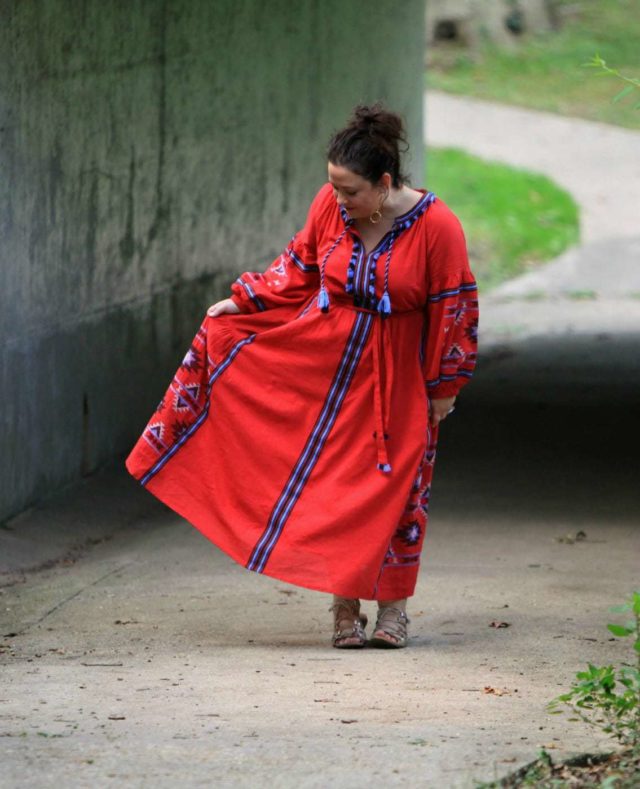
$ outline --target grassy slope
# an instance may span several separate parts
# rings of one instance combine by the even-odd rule
[[[565,9],[564,22],[559,31],[520,38],[513,52],[501,51],[486,45],[474,56],[459,46],[440,45],[429,52],[428,85],[442,90],[511,103],[640,129],[640,109],[632,108],[640,99],[640,90],[614,104],[611,99],[624,86],[611,76],[596,76],[594,71],[581,66],[597,52],[613,67],[630,77],[640,77],[640,0],[582,0],[582,2],[560,2],[559,6]]]
[[[486,289],[516,275],[541,262],[551,259],[578,240],[578,208],[570,196],[544,176],[484,161],[457,150],[432,148],[427,151],[426,183],[460,218],[467,238],[472,267],[482,289]]]

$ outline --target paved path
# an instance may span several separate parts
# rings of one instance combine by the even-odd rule
[[[430,90],[425,99],[425,139],[429,145],[461,148],[481,157],[543,173],[568,190],[580,205],[582,218],[582,239],[584,243],[605,239],[640,235],[640,133],[604,124],[441,93]]]
[[[0,753],[3,788],[42,789],[49,787],[201,787],[360,788],[371,785],[471,789],[474,779],[491,779],[535,758],[541,745],[555,756],[608,747],[606,739],[545,711],[546,701],[563,690],[588,659],[597,663],[625,658],[625,643],[610,643],[607,608],[635,583],[640,535],[630,526],[633,508],[627,483],[634,464],[608,482],[599,479],[602,468],[585,465],[578,433],[574,481],[562,477],[558,452],[530,453],[523,463],[498,422],[470,417],[451,424],[443,446],[421,581],[410,607],[412,643],[405,651],[338,651],[330,648],[329,597],[259,577],[235,565],[193,528],[162,507],[121,472],[95,476],[81,490],[11,524],[27,538],[46,540],[47,523],[92,524],[95,540],[101,527],[111,538],[97,543],[84,554],[38,572],[8,576],[17,583],[0,589]],[[491,426],[487,439],[502,447],[489,466],[465,446],[474,424]],[[535,468],[542,463],[549,478],[540,504],[533,510],[528,504],[541,498]],[[587,539],[573,544],[557,541],[582,529]],[[572,513],[565,512],[566,494],[577,502]],[[589,493],[595,483],[601,493],[596,501]]]

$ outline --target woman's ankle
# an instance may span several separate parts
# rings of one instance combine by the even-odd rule
[[[380,609],[390,607],[395,608],[402,611],[406,613],[407,598],[402,599],[378,601],[378,608]]]

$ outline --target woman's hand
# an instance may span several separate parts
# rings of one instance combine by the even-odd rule
[[[435,427],[453,410],[456,396],[451,396],[453,397],[433,399],[430,402],[431,406],[430,421],[431,426]]]
[[[207,311],[207,315],[210,317],[216,317],[223,314],[237,314],[241,312],[238,307],[232,299],[228,298],[216,303],[210,306]]]

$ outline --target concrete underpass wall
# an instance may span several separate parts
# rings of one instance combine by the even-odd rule
[[[141,0],[129,3],[107,3],[99,0],[15,0],[4,4],[0,34],[0,341],[0,517],[6,517],[127,451],[140,432],[198,326],[207,305],[226,294],[230,280],[241,270],[264,268],[301,224],[311,197],[326,177],[324,148],[329,132],[341,125],[354,103],[382,98],[406,115],[414,145],[410,170],[418,186],[421,180],[422,21],[423,1],[251,0]]]

